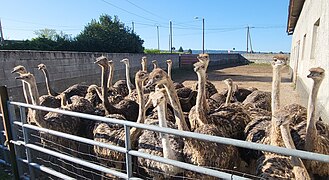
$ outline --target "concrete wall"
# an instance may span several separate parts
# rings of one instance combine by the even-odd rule
[[[249,53],[245,53],[240,55],[242,56],[246,59],[251,62],[258,63],[270,63],[273,59],[274,55],[275,56],[280,54],[274,53],[252,53],[254,54]],[[286,55],[288,58],[289,60],[289,54],[286,54]]]
[[[318,106],[319,114],[326,122],[329,122],[329,95],[328,91],[329,87],[329,76],[328,78],[329,70],[329,25],[329,0],[319,0],[317,1],[305,1],[304,5],[294,31],[292,39],[291,56],[290,65],[294,73],[294,81],[296,84],[296,89],[302,96],[304,100],[302,100],[305,106],[307,103],[307,98],[312,85],[312,80],[306,77],[309,72],[308,70],[312,67],[321,67],[326,70],[327,75],[323,81],[319,91],[317,108]],[[317,27],[317,21],[319,22]]]
[[[9,96],[14,100],[22,101],[22,92],[21,81],[15,80],[16,74],[10,74],[14,66],[21,65],[25,66],[27,70],[35,75],[38,85],[39,90],[41,95],[46,93],[43,73],[37,69],[37,64],[44,63],[47,67],[50,75],[50,79],[52,82],[55,90],[60,92],[72,85],[77,83],[90,84],[95,84],[100,85],[100,77],[101,70],[99,66],[93,63],[96,58],[102,55],[106,56],[114,61],[115,69],[115,75],[114,80],[125,79],[125,65],[119,61],[125,58],[129,58],[131,66],[131,78],[141,67],[140,60],[145,54],[114,53],[94,53],[72,52],[56,52],[34,51],[0,51],[0,85],[7,85],[9,92]],[[168,59],[172,59],[173,63],[173,68],[177,68],[179,65],[179,55],[175,54],[153,54],[151,55],[147,55],[149,68],[153,68],[151,61],[155,59],[158,60],[159,66],[163,68],[167,68],[166,61]]]

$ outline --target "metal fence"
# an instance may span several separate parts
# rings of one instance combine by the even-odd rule
[[[114,176],[125,179],[139,179],[136,177],[141,177],[144,179],[148,179],[137,172],[133,171],[132,157],[138,157],[148,159],[182,168],[188,170],[203,174],[226,179],[246,179],[251,178],[256,179],[258,177],[237,172],[228,172],[224,170],[213,169],[194,165],[144,153],[131,148],[130,135],[130,128],[134,127],[152,131],[170,134],[187,138],[191,138],[245,148],[271,152],[291,156],[301,157],[300,158],[320,161],[329,163],[329,155],[326,155],[303,151],[249,142],[227,138],[177,130],[169,128],[165,128],[152,125],[142,124],[110,118],[103,117],[58,109],[43,107],[17,102],[7,101],[10,121],[13,131],[13,136],[9,144],[15,145],[15,159],[18,163],[19,171],[15,176],[23,176],[35,179],[46,174],[48,179],[104,179],[108,178],[110,179]],[[125,131],[125,147],[116,146],[73,135],[31,125],[26,122],[26,108],[30,108],[44,111],[64,114],[70,116],[88,119],[94,121],[110,123],[123,126]],[[76,149],[68,147],[70,143],[66,144],[50,144],[53,142],[41,143],[47,139],[41,137],[45,135],[51,135],[52,137],[63,138],[69,142],[76,142],[79,146],[90,147],[97,146],[120,152],[125,154],[125,162],[114,162],[125,164],[125,170],[114,169],[107,166],[103,162],[112,160],[108,159],[101,159],[91,153],[79,152]],[[19,111],[15,110],[17,106]]]

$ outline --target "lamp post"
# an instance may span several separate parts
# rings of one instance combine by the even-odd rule
[[[204,51],[205,39],[205,29],[204,28],[205,24],[205,20],[206,19],[202,18],[202,52],[204,55]],[[195,17],[195,19],[199,19],[199,17]]]

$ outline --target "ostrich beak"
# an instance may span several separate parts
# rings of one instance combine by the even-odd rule
[[[15,79],[20,80],[24,78],[21,76],[17,76],[19,77],[15,77]]]
[[[14,69],[14,70],[11,71],[11,73],[16,73],[18,71]]]
[[[153,85],[154,84],[154,80],[153,79],[149,79],[146,85],[144,86],[147,88]]]

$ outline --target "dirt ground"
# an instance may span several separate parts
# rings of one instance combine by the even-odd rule
[[[265,91],[271,91],[272,81],[272,66],[269,64],[252,64],[246,65],[233,67],[222,69],[212,69],[207,71],[208,78],[216,87],[219,92],[227,88],[227,86],[221,81],[227,78],[233,79],[234,83],[241,87],[255,87],[260,90]],[[295,103],[299,103],[299,97],[297,93],[294,89],[293,85],[290,81],[289,71],[288,67],[284,67],[282,71],[282,78],[280,92],[280,98],[282,106],[288,104]],[[195,72],[191,69],[192,70],[186,69],[173,72],[172,76],[174,81],[178,82],[182,82],[185,86],[190,87],[197,81],[197,77]]]

